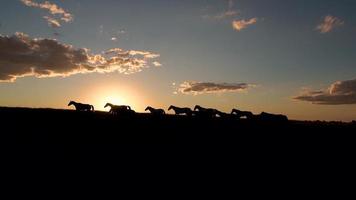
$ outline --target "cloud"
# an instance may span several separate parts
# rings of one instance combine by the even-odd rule
[[[352,104],[356,104],[356,79],[352,79],[354,80],[338,81],[334,83],[327,89],[323,91],[307,91],[302,94],[298,96],[294,97],[294,99],[304,101],[312,102],[313,104],[332,105]]]
[[[228,17],[232,17],[237,15],[239,14],[238,11],[233,10],[229,10],[227,11],[226,11],[222,13],[218,14],[213,17],[216,19],[223,19]]]
[[[50,27],[57,28],[61,27],[61,25],[59,21],[53,18],[48,16],[44,16],[43,18],[47,20],[47,22]]]
[[[156,61],[154,61],[153,64],[155,67],[159,67],[163,65],[162,64]]]
[[[212,93],[233,92],[237,92],[244,91],[251,87],[253,87],[254,86],[246,83],[223,83],[203,82],[189,81],[185,81],[179,85],[178,92],[182,93],[183,94],[192,94],[194,95],[206,93]]]
[[[76,48],[71,45],[61,43],[54,39],[38,38],[31,38],[27,35],[23,33],[16,33],[11,36],[6,36],[0,35],[0,82],[9,81],[15,81],[17,78],[25,76],[47,77],[62,76],[68,76],[73,74],[97,72],[102,73],[117,72],[125,74],[130,74],[139,72],[154,65],[153,61],[161,55],[147,51],[125,50],[117,48],[108,50],[101,54],[92,54],[89,49],[81,48]]]
[[[320,33],[327,33],[331,31],[335,28],[343,25],[344,23],[343,21],[336,17],[329,15],[327,16],[325,16],[322,23],[317,26],[316,29],[320,31]]]
[[[21,2],[27,6],[31,7],[38,8],[45,10],[50,14],[53,16],[51,17],[45,16],[44,19],[46,19],[49,25],[49,26],[53,27],[57,27],[56,28],[61,26],[60,21],[66,22],[70,22],[73,21],[73,15],[57,5],[48,1],[46,1],[43,3],[38,3],[33,0],[21,0]]]
[[[207,18],[208,19],[210,18],[220,20],[231,17],[238,15],[240,13],[236,10],[234,10],[234,1],[232,0],[228,0],[226,1],[227,3],[227,9],[221,13],[217,14],[213,16],[209,15],[204,15],[203,18]]]
[[[113,37],[112,36],[111,41],[117,41],[118,40],[117,37]]]
[[[257,23],[257,18],[252,18],[248,20],[233,20],[232,23],[233,29],[238,30],[236,31],[241,31],[243,29],[247,28],[247,26]]]

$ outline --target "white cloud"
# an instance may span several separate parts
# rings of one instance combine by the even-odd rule
[[[319,33],[327,33],[331,31],[337,27],[341,26],[345,23],[343,21],[336,17],[330,15],[326,16],[325,16],[321,24],[320,24],[315,28],[321,32]]]
[[[47,77],[62,76],[68,76],[72,74],[98,72],[102,73],[117,72],[125,74],[130,74],[139,72],[149,67],[160,55],[153,52],[132,50],[125,50],[117,48],[108,50],[101,54],[92,54],[89,49],[81,48],[76,48],[71,45],[61,43],[54,39],[32,38],[23,33],[17,33],[11,36],[4,36],[0,35],[0,81],[15,81],[17,78],[25,76]]]
[[[234,20],[232,21],[232,25],[233,29],[235,29],[237,31],[241,31],[243,29],[247,28],[247,26],[257,23],[257,18],[252,18],[248,20]]]

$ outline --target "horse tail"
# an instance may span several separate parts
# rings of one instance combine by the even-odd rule
[[[94,111],[94,107],[95,106],[91,105],[92,111]]]

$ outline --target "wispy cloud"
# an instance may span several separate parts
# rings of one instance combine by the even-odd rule
[[[48,16],[45,16],[42,18],[46,19],[47,22],[50,27],[57,28],[61,27],[61,25],[59,21],[53,18]]]
[[[9,81],[15,81],[17,78],[25,76],[47,77],[62,76],[68,76],[73,74],[97,72],[102,73],[117,72],[125,74],[130,74],[139,72],[151,66],[157,66],[156,60],[160,55],[153,52],[133,50],[125,50],[117,48],[108,50],[101,54],[92,54],[89,49],[81,48],[76,48],[71,45],[61,43],[54,39],[38,38],[31,38],[27,35],[23,33],[17,33],[11,36],[6,36],[0,35],[0,82]]]
[[[338,81],[332,84],[331,85],[328,89],[324,90],[308,91],[304,92],[300,95],[299,95],[293,98],[297,100],[298,100],[311,102],[315,104],[330,105],[352,104],[356,104],[356,79],[352,79],[354,80]]]
[[[239,12],[238,11],[234,9],[234,1],[232,0],[227,0],[227,9],[220,13],[213,15],[204,15],[203,18],[210,18],[220,20],[231,17],[233,17],[239,14]]]
[[[218,14],[213,17],[216,19],[223,19],[228,17],[232,17],[238,15],[238,11],[233,10],[230,10],[226,11],[222,13]]]
[[[21,0],[21,2],[27,6],[31,7],[38,8],[45,10],[50,14],[52,15],[51,17],[47,16],[44,16],[44,19],[46,19],[49,25],[49,26],[54,27],[56,28],[61,26],[60,21],[65,22],[69,22],[73,21],[73,15],[57,5],[48,1],[46,1],[42,3],[38,3],[33,0]]]
[[[248,20],[234,20],[232,21],[232,25],[233,29],[237,31],[241,31],[241,30],[246,28],[250,25],[257,23],[257,18],[252,18]]]
[[[156,62],[155,60],[152,64],[156,67],[159,67],[163,65],[159,62],[157,60]]]
[[[245,83],[223,83],[203,82],[189,81],[185,81],[179,85],[178,92],[184,94],[191,94],[195,95],[207,93],[213,93],[234,92],[239,92],[244,91],[248,89],[253,86],[253,85]]]
[[[329,15],[327,16],[325,16],[321,24],[319,24],[316,28],[316,30],[320,31],[320,33],[327,33],[331,31],[337,27],[341,26],[345,23],[342,20],[336,17]]]

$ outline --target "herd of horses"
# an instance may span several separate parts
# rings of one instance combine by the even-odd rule
[[[196,105],[193,110],[188,107],[179,107],[171,105],[168,109],[168,111],[172,109],[175,113],[175,115],[180,115],[193,116],[207,118],[212,118],[216,117],[223,118],[236,118],[241,119],[243,118],[252,120],[257,119],[265,120],[282,121],[288,121],[287,116],[279,114],[274,114],[263,112],[257,115],[256,115],[249,111],[243,111],[236,109],[232,109],[231,113],[225,113],[213,108],[205,108],[201,106]],[[110,107],[109,114],[116,116],[120,115],[124,116],[136,114],[135,110],[132,110],[130,106],[126,105],[115,105],[108,102],[103,108]],[[77,111],[94,111],[94,105],[79,103],[74,101],[70,101],[68,105],[69,106],[73,105]],[[152,115],[157,116],[162,116],[166,114],[165,109],[155,108],[148,106],[144,111],[149,111]]]

